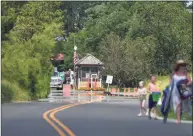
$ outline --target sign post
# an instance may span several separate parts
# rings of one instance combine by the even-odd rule
[[[109,92],[109,82],[108,85],[107,91]]]
[[[113,78],[113,76],[109,75],[107,75],[106,82],[108,85],[108,89],[107,89],[109,93],[109,84],[112,84]]]

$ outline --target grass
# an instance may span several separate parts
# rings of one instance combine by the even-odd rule
[[[170,80],[169,76],[158,76],[157,79],[158,84],[160,84],[162,81],[162,84],[160,86],[160,90],[163,91],[166,87],[167,86],[169,85],[169,78]],[[189,116],[188,113],[186,113],[186,112],[182,114],[182,120],[191,120],[192,122],[192,116]],[[168,118],[175,119],[176,119],[176,115],[173,110],[170,110],[168,117]],[[158,115],[159,113],[159,116],[162,116],[161,111],[160,113],[160,109]],[[191,76],[192,74],[193,73],[188,74]],[[160,106],[158,106],[159,110],[160,108]]]
[[[1,83],[1,97],[2,103],[6,103],[18,101],[28,101],[30,100],[30,96],[28,91],[20,87],[19,86],[17,83],[11,82],[6,80],[2,80]]]
[[[187,120],[192,121],[193,120],[192,116],[189,116],[187,112],[184,112],[182,115],[182,120]],[[174,112],[171,108],[170,111],[168,115],[168,118],[172,119],[176,119],[176,113],[174,113]],[[158,115],[161,116],[162,116],[162,113],[160,111],[160,106],[158,106]]]
[[[169,84],[170,78],[169,74],[168,76],[157,76],[157,82],[161,91],[162,92]],[[182,120],[191,120],[191,121],[193,120],[191,115],[190,117],[186,112],[182,114]],[[176,115],[173,110],[170,110],[168,117],[168,118],[175,119],[176,119]],[[145,86],[147,89],[147,86],[150,81],[151,80],[146,80],[145,82]],[[162,115],[160,111],[160,106],[158,106],[159,116],[163,116]],[[118,87],[114,85],[113,87],[111,84],[109,89],[113,88],[117,88]],[[192,77],[192,73],[189,73],[189,76]],[[133,90],[133,88],[131,88],[131,93]],[[123,91],[123,89],[120,90]]]

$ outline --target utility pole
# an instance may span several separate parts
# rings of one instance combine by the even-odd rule
[[[77,61],[77,51],[76,53],[77,49],[77,46],[75,44],[75,36],[74,39],[74,84],[76,84],[76,79],[75,74],[76,76],[75,72],[76,68],[75,70],[75,65]]]
[[[76,47],[75,44],[75,37],[74,37],[74,53],[75,53],[77,48],[75,48]],[[74,73],[75,71],[75,61],[74,62]],[[75,57],[75,55],[73,56]],[[75,60],[75,58],[73,59]]]

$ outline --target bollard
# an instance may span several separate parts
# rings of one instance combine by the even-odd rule
[[[80,102],[79,95],[78,93],[78,99],[77,97],[78,101],[79,102]]]
[[[128,92],[127,94],[129,97],[130,93],[130,88],[128,88]]]
[[[111,88],[113,89],[111,91],[113,96],[115,96],[115,92],[116,92],[115,88]]]
[[[90,90],[90,79],[88,77],[88,87]]]
[[[70,97],[71,93],[71,86],[69,85],[63,85],[63,96]]]
[[[96,82],[97,84],[96,79],[95,77],[94,86],[94,90],[96,90]]]
[[[80,89],[80,77],[78,80],[78,89]]]
[[[117,95],[118,97],[120,93],[120,89],[118,88],[117,88]]]
[[[126,96],[126,88],[124,88],[124,96]]]

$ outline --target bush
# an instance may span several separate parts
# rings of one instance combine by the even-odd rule
[[[23,89],[20,87],[19,86],[17,83],[6,81],[8,80],[2,80],[1,83],[1,93],[2,103],[12,102],[17,101],[26,101],[31,100],[30,97],[30,95],[28,91]]]

